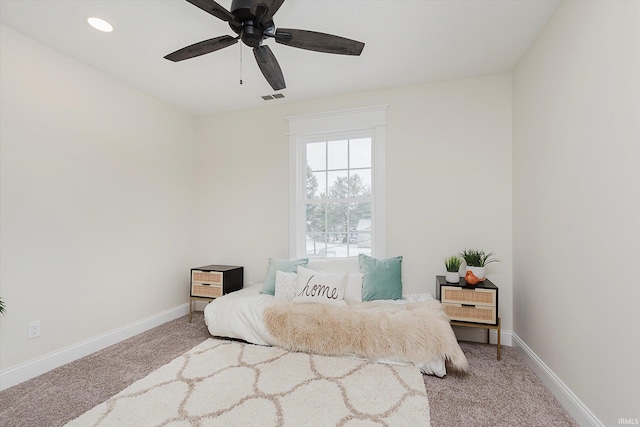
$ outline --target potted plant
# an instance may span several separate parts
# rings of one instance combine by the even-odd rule
[[[445,259],[444,261],[446,269],[446,275],[445,277],[447,282],[452,283],[458,283],[460,279],[459,270],[462,263],[462,259],[455,255]]]
[[[467,271],[471,271],[478,279],[483,280],[486,278],[485,269],[486,265],[492,262],[499,262],[499,260],[495,257],[493,252],[485,253],[484,251],[475,249],[466,249],[459,254],[464,260],[467,266]]]

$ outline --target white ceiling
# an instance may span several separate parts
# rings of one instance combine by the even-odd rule
[[[320,31],[358,40],[367,43],[360,57],[333,55],[302,50],[266,41],[278,59],[286,80],[285,99],[268,101],[277,103],[503,72],[512,70],[557,7],[558,0],[287,0],[274,17],[275,26]],[[0,0],[0,22],[193,115],[204,115],[222,111],[268,105],[259,96],[274,93],[260,73],[250,49],[241,43],[200,57],[176,63],[163,59],[164,55],[191,44],[225,34],[235,36],[226,23],[182,0]],[[106,19],[115,27],[112,33],[101,33],[88,26],[86,20],[90,15]],[[232,0],[217,0],[223,7],[229,8]],[[241,73],[244,84],[239,84]]]

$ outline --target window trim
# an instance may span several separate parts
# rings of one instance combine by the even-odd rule
[[[334,135],[343,135],[357,133],[371,133],[373,140],[372,164],[373,174],[372,191],[375,197],[372,203],[372,219],[373,225],[372,256],[385,258],[386,240],[386,220],[385,209],[386,191],[385,187],[386,167],[385,157],[386,135],[386,115],[387,105],[305,115],[286,117],[289,125],[289,255],[292,259],[306,256],[305,234],[306,230],[304,203],[306,187],[302,185],[306,172],[305,144],[313,138],[330,138]]]

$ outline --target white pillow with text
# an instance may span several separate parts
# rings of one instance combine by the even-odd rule
[[[322,273],[298,266],[297,271],[298,273],[297,278],[296,295],[293,299],[293,302],[307,302],[336,305],[346,305],[344,298],[345,290],[347,285],[348,273],[338,274]]]

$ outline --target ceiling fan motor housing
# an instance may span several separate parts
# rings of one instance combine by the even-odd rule
[[[253,21],[248,20],[243,22],[240,34],[241,40],[247,45],[254,48],[259,46],[261,41],[263,38],[263,32],[258,26],[254,25]]]
[[[247,45],[254,48],[259,46],[261,41],[265,38],[264,33],[264,28],[255,20],[256,18],[251,12],[252,0],[233,0],[231,6],[230,11],[241,24],[240,27],[231,22],[229,22],[230,27],[235,33],[240,35],[241,40]],[[273,25],[272,21],[267,24]]]

